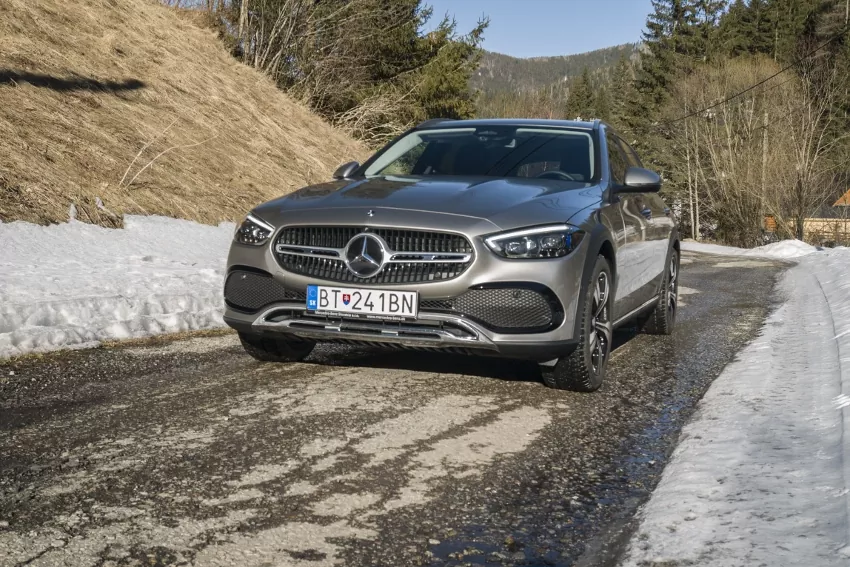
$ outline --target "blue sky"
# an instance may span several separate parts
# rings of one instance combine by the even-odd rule
[[[454,15],[458,23],[458,31],[464,33],[472,29],[482,15],[490,16],[490,24],[485,33],[484,49],[519,57],[574,54],[639,40],[648,14],[651,10],[650,0],[426,0],[434,9],[433,23],[440,20],[444,14]]]

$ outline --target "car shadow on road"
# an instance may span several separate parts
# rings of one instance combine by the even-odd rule
[[[403,370],[441,374],[451,374],[473,376],[518,382],[542,382],[540,367],[534,362],[483,356],[474,356],[434,351],[396,350],[383,349],[379,347],[359,347],[335,345],[319,346],[307,361],[322,365]],[[638,334],[636,329],[627,328],[614,333],[612,353],[626,344]]]

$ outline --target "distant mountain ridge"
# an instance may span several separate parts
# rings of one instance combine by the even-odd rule
[[[586,66],[594,76],[607,76],[609,70],[615,66],[620,57],[624,56],[633,61],[639,59],[639,43],[628,43],[573,55],[519,58],[499,53],[484,51],[478,72],[472,76],[471,86],[486,93],[528,91],[535,90],[564,82],[580,74]]]

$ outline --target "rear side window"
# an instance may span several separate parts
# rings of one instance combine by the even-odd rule
[[[608,134],[606,135],[608,150],[608,157],[611,175],[614,182],[619,185],[625,184],[625,173],[628,166],[624,155],[613,135]]]

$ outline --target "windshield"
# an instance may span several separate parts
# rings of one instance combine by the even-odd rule
[[[568,181],[587,182],[594,178],[594,147],[590,133],[577,130],[495,126],[420,130],[409,133],[387,148],[365,171],[365,176],[390,175],[456,175],[559,179]]]

